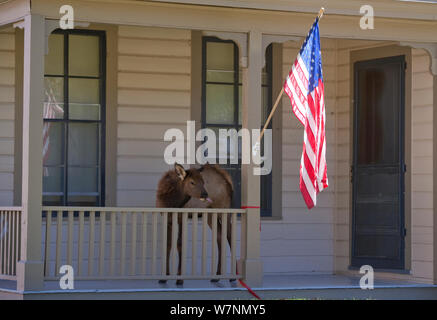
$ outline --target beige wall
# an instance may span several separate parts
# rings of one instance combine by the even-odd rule
[[[324,78],[326,90],[327,128],[327,142],[328,174],[331,186],[319,195],[317,207],[308,212],[299,189],[299,171],[303,137],[303,128],[292,112],[289,98],[284,94],[282,101],[283,119],[282,124],[283,128],[282,165],[282,221],[262,221],[261,244],[261,252],[263,259],[265,273],[331,273],[333,269],[333,234],[334,196],[333,179],[335,175],[335,165],[332,161],[335,157],[334,149],[329,147],[335,140],[334,124],[332,111],[335,106],[335,56],[335,40],[323,39],[322,44],[323,50]],[[300,48],[301,42],[285,42],[283,46],[283,66],[282,74],[284,81]]]
[[[0,31],[0,205],[13,205],[14,177],[14,114],[15,110],[14,106],[15,100],[15,33],[13,28],[2,28]]]
[[[412,93],[412,169],[411,167],[412,176],[412,273],[415,277],[426,280],[432,280],[433,274],[433,161],[432,157],[433,153],[433,91],[433,78],[430,72],[430,60],[429,56],[425,51],[413,49],[412,54],[412,70],[413,74]]]
[[[148,28],[126,27],[120,26],[118,33],[118,119],[117,192],[117,206],[142,206],[153,207],[155,203],[155,188],[161,175],[168,167],[163,160],[164,149],[167,143],[163,141],[164,133],[168,128],[181,128],[185,133],[186,121],[190,119],[191,49],[191,32],[187,30],[179,30],[159,28]]]

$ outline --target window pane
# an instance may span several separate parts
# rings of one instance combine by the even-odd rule
[[[98,186],[98,176],[99,168],[86,168],[68,167],[68,193],[69,199],[71,196],[86,195],[93,196],[97,196],[99,191]]]
[[[358,164],[381,164],[398,163],[399,159],[399,117],[398,119],[400,105],[399,98],[399,87],[394,79],[399,79],[399,70],[397,64],[389,65],[379,68],[372,68],[361,70],[358,74],[359,93],[358,118]]]
[[[207,57],[207,70],[214,70],[223,71],[225,70],[230,71],[234,70],[234,43],[214,42],[207,42],[206,46],[207,54],[206,59]]]
[[[210,124],[230,124],[234,123],[234,86],[230,85],[226,85],[206,84],[206,122]]]
[[[64,167],[43,167],[43,190],[44,194],[48,195],[57,196],[63,195],[64,175]]]
[[[69,129],[68,146],[69,150],[68,155],[68,162],[69,166],[96,166],[100,162],[98,161],[99,147],[98,142],[100,137],[99,128],[99,124],[93,123],[69,123]]]
[[[77,76],[99,76],[99,39],[97,36],[83,35],[69,35],[69,74]]]
[[[212,42],[207,42],[207,67],[206,74],[208,82],[221,82],[234,83],[234,44],[230,43]]]
[[[99,100],[100,102],[99,79],[85,79],[69,78],[69,119],[96,120],[100,120],[100,107]]]
[[[221,71],[213,70],[215,71],[207,70],[207,82],[214,82],[229,83],[233,83],[234,79],[234,72],[232,71]]]
[[[44,111],[43,115],[44,119],[63,119],[64,115],[64,82],[63,78],[59,77],[45,77],[44,81],[45,85],[45,90]]]
[[[43,127],[43,165],[48,166],[56,166],[64,164],[64,156],[63,158],[64,150],[64,124],[57,122],[44,122]]]
[[[56,75],[64,75],[64,35],[58,34],[50,34],[48,41],[49,47],[49,51],[45,58],[45,74]]]

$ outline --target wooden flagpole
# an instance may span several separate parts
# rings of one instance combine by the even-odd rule
[[[256,155],[259,150],[260,146],[260,142],[263,136],[265,131],[269,124],[273,115],[275,112],[281,98],[284,92],[284,86],[282,86],[282,88],[276,99],[275,103],[272,109],[261,132],[253,149],[253,154]],[[323,17],[324,11],[325,10],[322,6],[318,14],[318,18],[319,20]]]

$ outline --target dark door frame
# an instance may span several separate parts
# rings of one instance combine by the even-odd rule
[[[381,65],[389,63],[399,63],[401,69],[399,81],[400,81],[400,97],[399,128],[399,168],[400,172],[399,183],[399,203],[400,224],[399,228],[400,236],[400,266],[397,268],[387,268],[389,269],[404,270],[406,265],[405,257],[406,255],[405,237],[406,239],[405,218],[405,174],[406,170],[405,159],[405,103],[406,59],[405,55],[392,56],[379,58],[368,60],[361,60],[354,63],[352,72],[354,81],[353,90],[353,126],[352,130],[353,134],[353,153],[351,173],[352,173],[352,213],[351,236],[351,268],[355,268],[365,264],[372,265],[376,269],[388,269],[383,267],[381,268],[375,267],[381,260],[377,259],[354,258],[355,248],[355,231],[356,189],[354,177],[356,177],[357,169],[358,136],[357,133],[359,115],[358,114],[358,68],[370,65]]]

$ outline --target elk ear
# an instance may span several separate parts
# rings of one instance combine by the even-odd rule
[[[175,170],[175,171],[180,179],[183,180],[184,180],[187,174],[185,170],[182,166],[177,163],[176,162],[174,166]]]

